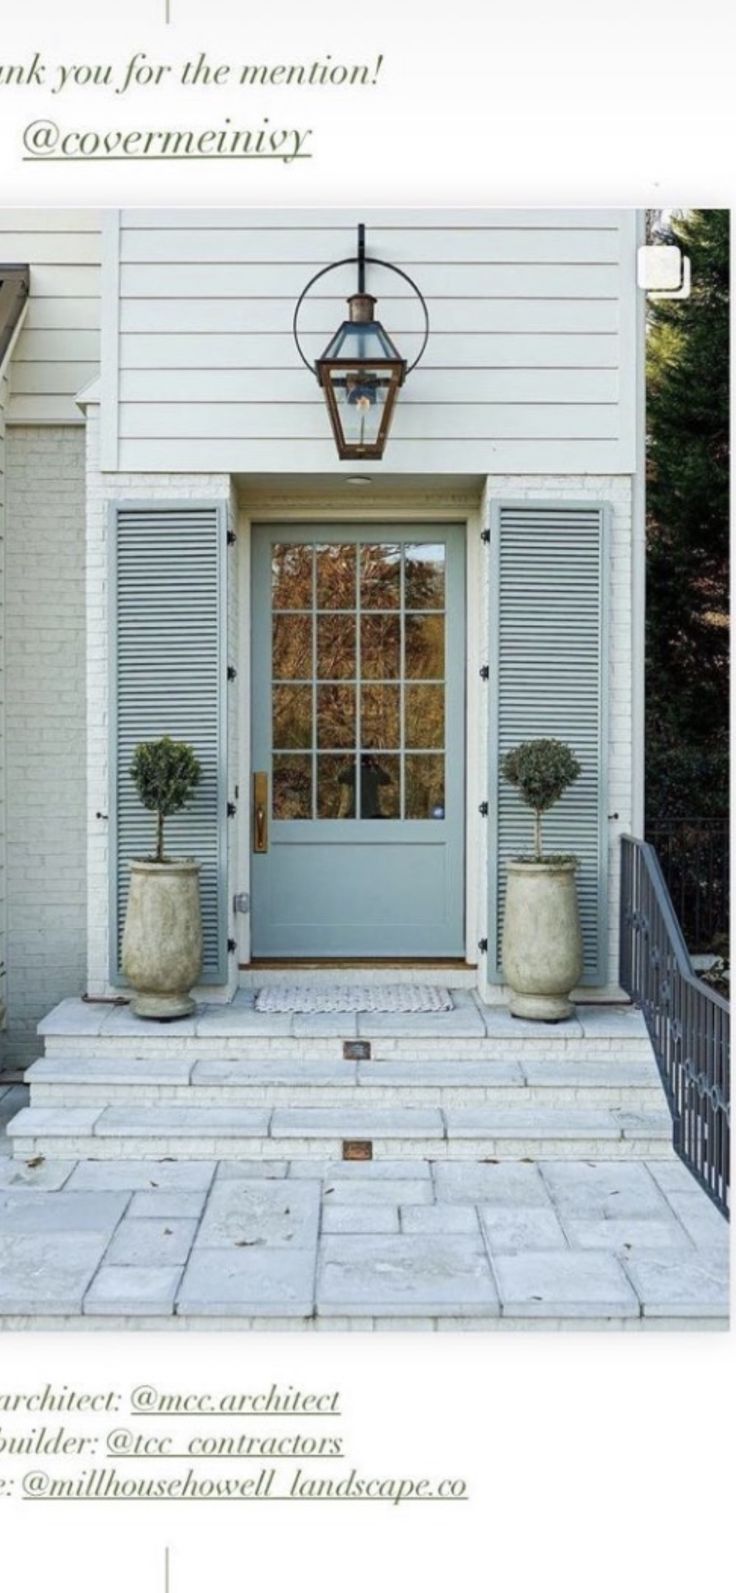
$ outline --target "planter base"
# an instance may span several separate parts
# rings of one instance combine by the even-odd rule
[[[141,1018],[163,1021],[169,1021],[190,1016],[196,1011],[196,1003],[188,994],[176,995],[162,995],[153,992],[149,993],[141,992],[136,994],[131,1003],[133,1012]]]
[[[565,997],[524,994],[513,991],[510,995],[509,1010],[512,1016],[523,1019],[553,1023],[562,1021],[573,1015],[574,1005]]]

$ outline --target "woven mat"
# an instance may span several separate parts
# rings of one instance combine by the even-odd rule
[[[375,986],[339,986],[324,985],[301,986],[275,985],[262,988],[257,995],[255,1005],[257,1011],[270,1013],[320,1014],[325,1013],[396,1013],[403,1014],[448,1012],[453,1010],[453,1004],[448,988],[415,984]]]

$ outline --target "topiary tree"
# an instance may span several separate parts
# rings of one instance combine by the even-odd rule
[[[154,859],[157,863],[164,863],[164,822],[167,817],[183,809],[189,800],[200,779],[201,767],[192,747],[186,743],[173,741],[168,735],[155,742],[139,744],[135,750],[130,768],[130,773],[143,806],[157,815],[156,849]]]
[[[581,765],[571,749],[565,744],[553,738],[540,738],[523,743],[505,755],[502,765],[502,772],[505,778],[518,789],[522,801],[534,811],[534,861],[543,861],[541,815],[558,801],[564,792],[577,778],[581,771]]]

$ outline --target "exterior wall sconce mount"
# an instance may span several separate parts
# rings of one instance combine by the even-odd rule
[[[299,356],[322,388],[339,457],[346,461],[382,458],[399,389],[424,355],[429,336],[429,317],[426,302],[414,280],[401,267],[365,254],[365,225],[358,225],[358,254],[321,268],[304,287],[295,307],[292,330]],[[349,318],[343,321],[319,359],[313,365],[306,357],[299,338],[298,321],[302,304],[315,284],[328,273],[350,264],[357,264],[357,291],[348,298]],[[375,315],[376,298],[365,290],[365,276],[367,264],[394,272],[409,284],[418,299],[423,312],[424,326],[420,351],[409,365]]]

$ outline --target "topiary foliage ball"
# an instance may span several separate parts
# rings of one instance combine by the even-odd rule
[[[581,765],[569,746],[553,738],[540,738],[521,744],[507,753],[503,760],[502,771],[505,778],[518,789],[521,800],[535,812],[535,856],[541,859],[541,814],[553,806],[581,773]]]
[[[158,818],[157,833],[156,861],[163,862],[164,819],[184,808],[200,780],[201,766],[192,747],[186,743],[173,741],[169,736],[155,742],[139,744],[135,750],[130,768],[130,773],[142,804],[146,809],[156,812]]]

